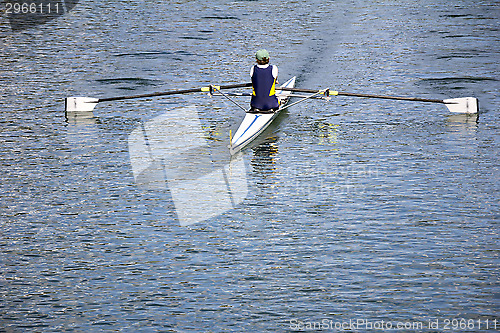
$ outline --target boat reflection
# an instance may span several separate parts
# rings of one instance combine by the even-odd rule
[[[248,192],[245,165],[242,156],[230,159],[214,161],[212,156],[217,155],[208,144],[195,107],[184,107],[159,116],[137,127],[128,137],[129,154],[135,181],[139,186],[149,189],[169,189],[181,227],[210,219],[230,210],[243,201],[246,197]]]
[[[278,151],[277,136],[269,137],[264,141],[258,145],[253,147],[253,155],[250,164],[254,174],[253,178],[257,186],[258,191],[260,192],[259,196],[270,199],[276,197],[276,189],[279,185],[278,173],[278,162],[277,164],[279,149]]]
[[[253,156],[251,162],[253,169],[258,172],[264,172],[266,173],[270,171],[275,170],[276,160],[278,153],[278,146],[276,143],[279,139],[276,137],[268,137],[267,140],[261,143],[257,146],[253,147]]]

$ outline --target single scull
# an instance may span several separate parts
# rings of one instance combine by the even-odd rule
[[[262,113],[246,113],[244,118],[231,141],[229,146],[231,154],[235,154],[246,146],[264,131],[287,105],[291,92],[287,90],[281,90],[277,89],[276,94],[279,101],[280,106],[278,110],[274,112]],[[281,88],[294,88],[296,79],[296,77],[293,77],[279,87]]]
[[[296,76],[292,78],[279,87],[276,92],[280,105],[279,109],[274,112],[250,113],[242,106],[232,100],[231,101],[242,109],[247,112],[242,122],[234,135],[230,140],[229,150],[232,155],[237,153],[249,144],[266,129],[284,108],[290,107],[303,101],[314,98],[320,98],[326,100],[330,100],[330,96],[341,96],[371,98],[425,102],[438,103],[445,104],[449,111],[454,113],[471,114],[475,114],[479,112],[479,103],[477,98],[473,97],[468,97],[445,99],[444,100],[412,97],[401,97],[333,91],[326,89],[320,90],[295,88]],[[73,97],[69,97],[65,99],[66,109],[66,114],[91,113],[99,102],[107,102],[121,100],[183,94],[201,92],[209,92],[210,96],[215,91],[229,99],[229,95],[236,96],[247,96],[247,94],[225,94],[220,90],[249,87],[252,87],[252,83],[246,83],[217,86],[212,85],[203,87],[128,96],[124,96],[105,98]],[[290,97],[303,97],[303,98],[291,104],[287,104]],[[304,93],[312,95],[295,95],[292,93]]]

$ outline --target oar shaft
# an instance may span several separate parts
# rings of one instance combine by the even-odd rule
[[[221,91],[220,88],[212,86],[212,88],[213,88],[217,91],[223,96],[237,106],[241,109],[246,112],[246,109],[237,103],[237,102],[232,99],[226,94]]]
[[[191,93],[208,91],[208,87],[200,87],[202,88],[197,88],[171,91],[143,94],[127,96],[112,97],[106,98],[102,98],[98,99],[99,102],[103,102],[120,100],[133,99],[153,97],[162,96]],[[220,86],[219,89],[231,89],[236,88],[251,87],[253,83],[244,83],[240,84],[236,84]]]
[[[106,98],[99,98],[98,102],[103,102],[120,100],[133,99],[152,97],[179,94],[184,94],[189,93],[200,92],[202,88],[196,88],[194,89],[189,89],[173,91],[162,92],[143,94],[126,96],[122,96]]]
[[[397,100],[416,101],[425,102],[440,103],[445,104],[444,100],[434,99],[419,98],[409,97],[402,97],[388,96],[368,94],[351,93],[345,92],[333,92],[332,90],[331,95],[336,95],[356,97],[373,98],[386,99]],[[316,93],[320,90],[307,89],[295,88],[280,88],[280,89],[294,92],[311,93]]]
[[[445,103],[443,100],[435,99],[420,98],[412,97],[408,97],[386,96],[379,95],[365,94],[351,93],[345,92],[338,92],[337,96],[338,95],[347,96],[358,97],[373,98],[386,99],[397,100],[414,101],[427,102],[436,103],[440,103],[444,104]]]

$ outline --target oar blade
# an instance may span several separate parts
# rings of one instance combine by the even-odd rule
[[[478,113],[479,109],[479,103],[477,98],[471,97],[463,97],[465,98],[460,98],[446,99],[443,101],[447,107],[451,112],[458,113],[470,113],[468,114]]]
[[[99,101],[100,100],[96,98],[82,97],[68,97],[65,101],[66,112],[89,112],[93,111],[93,110]]]

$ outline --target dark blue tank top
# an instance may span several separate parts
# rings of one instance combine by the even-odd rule
[[[251,106],[254,108],[265,111],[268,110],[275,109],[279,107],[278,99],[275,95],[275,88],[276,80],[273,76],[273,66],[269,66],[266,68],[260,68],[254,64],[252,80],[253,88],[253,93],[251,101]]]

